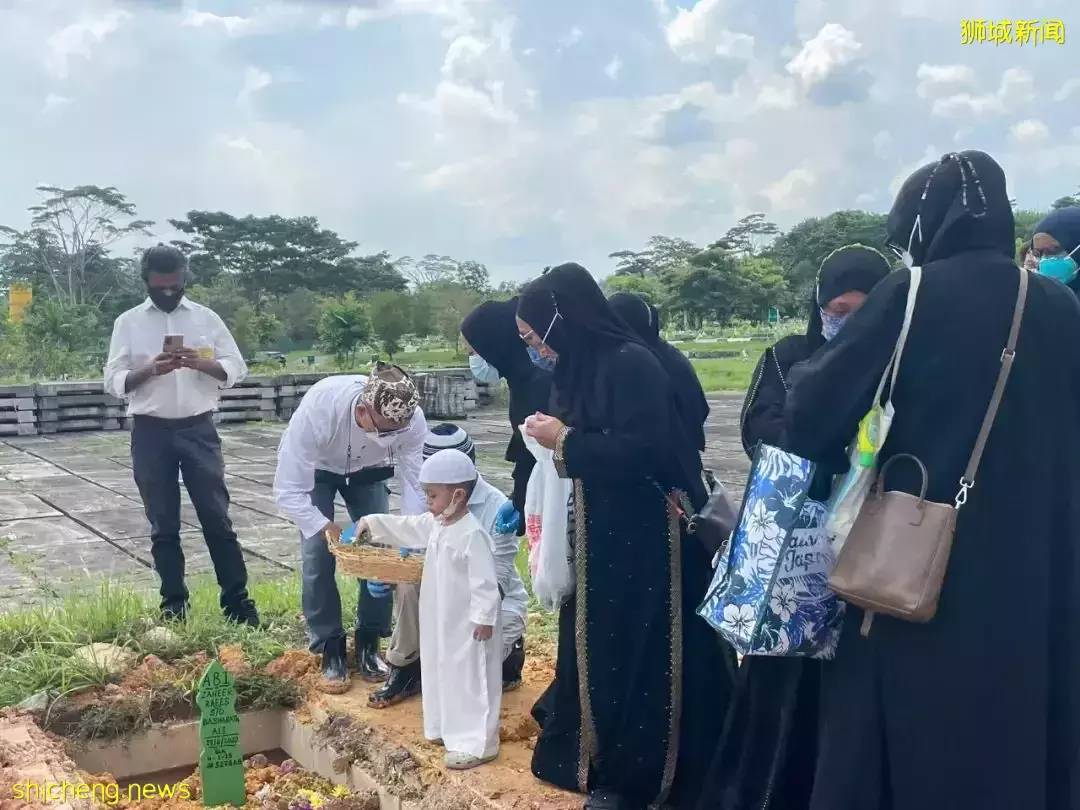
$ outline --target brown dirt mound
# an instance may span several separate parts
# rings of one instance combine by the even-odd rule
[[[427,786],[437,781],[440,776],[437,772],[425,772],[421,765],[408,750],[402,747],[390,745],[370,728],[343,715],[336,715],[331,717],[316,730],[314,741],[335,751],[345,759],[335,765],[343,770],[354,762],[367,771],[390,792],[403,800],[418,800],[425,794]]]
[[[515,712],[502,710],[500,720],[500,742],[523,742],[533,738],[539,733],[539,728],[533,717]]]
[[[233,675],[242,675],[251,673],[251,669],[246,662],[243,650],[239,645],[226,645],[218,648],[217,653],[218,658],[223,668],[229,673]]]
[[[140,664],[126,674],[120,683],[120,689],[129,692],[142,691],[165,683],[174,682],[179,672],[177,668],[164,662],[155,655],[147,655]]]

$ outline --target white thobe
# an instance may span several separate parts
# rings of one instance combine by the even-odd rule
[[[491,542],[483,526],[468,512],[458,521],[446,526],[429,513],[414,516],[370,515],[365,518],[374,541],[398,547],[425,548],[424,568],[420,590],[420,651],[424,732],[428,741],[442,740],[447,750],[485,759],[497,753],[499,745],[499,719],[502,690],[502,651],[500,599]],[[472,636],[477,625],[493,626],[493,638],[481,643]]]

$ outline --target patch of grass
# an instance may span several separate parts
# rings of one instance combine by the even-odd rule
[[[707,393],[726,392],[745,392],[749,386],[753,372],[760,355],[755,353],[750,359],[733,358],[713,359],[695,359],[691,361],[697,373],[703,388]]]

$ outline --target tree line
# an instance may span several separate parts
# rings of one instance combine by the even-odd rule
[[[315,217],[254,216],[194,210],[168,222],[181,236],[171,242],[188,256],[192,273],[187,294],[221,314],[247,356],[261,350],[318,349],[334,356],[342,368],[354,365],[362,348],[394,356],[406,342],[438,341],[455,344],[461,319],[482,299],[511,297],[521,285],[510,283],[493,286],[485,264],[441,255],[394,258],[384,251],[364,255],[357,244],[322,226]],[[25,227],[0,226],[0,285],[30,284],[35,294],[21,324],[8,323],[6,305],[0,315],[0,375],[57,376],[87,372],[103,362],[113,319],[145,298],[134,242],[145,242],[155,223],[138,217],[136,206],[116,187],[85,185],[73,187],[38,186],[40,201],[29,208]],[[678,237],[652,236],[642,249],[613,252],[614,274],[605,279],[606,290],[636,292],[658,307],[664,319],[688,330],[735,320],[764,321],[772,309],[782,317],[805,313],[820,261],[834,249],[856,241],[886,251],[885,215],[848,210],[805,219],[784,233],[760,212],[742,218],[713,243],[702,246]],[[1016,239],[1023,242],[1045,211],[1016,210]],[[1080,193],[1055,200],[1053,208],[1080,204]]]

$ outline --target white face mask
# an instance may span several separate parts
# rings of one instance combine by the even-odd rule
[[[458,499],[458,493],[462,491],[456,489],[451,501],[444,510],[437,514],[432,513],[440,522],[445,523],[453,520],[460,515],[466,504],[466,499]]]
[[[391,447],[399,437],[399,433],[381,434],[377,432],[371,432],[365,431],[365,436],[366,440],[381,448],[385,449]]]

